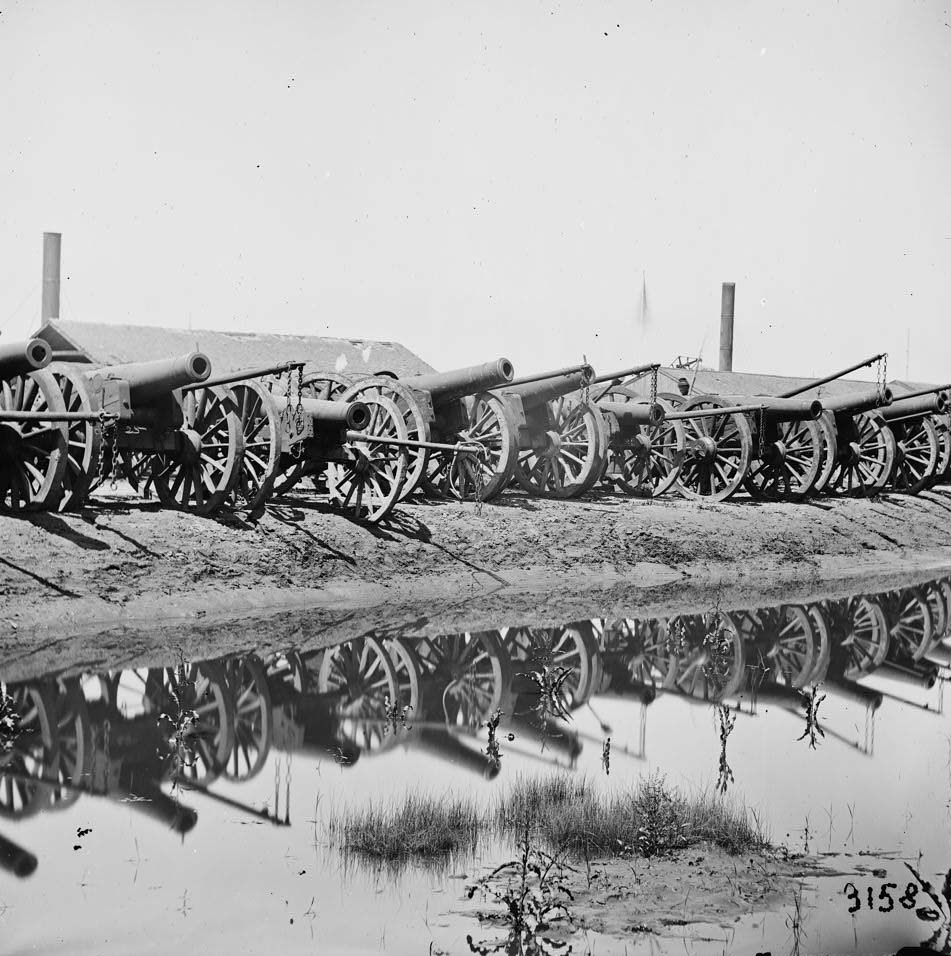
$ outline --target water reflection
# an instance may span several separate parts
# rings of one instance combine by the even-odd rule
[[[538,762],[571,768],[589,738],[575,730],[573,714],[598,695],[639,701],[642,715],[661,694],[719,709],[722,742],[721,781],[731,779],[725,751],[734,713],[755,714],[765,705],[798,714],[813,746],[827,735],[872,753],[870,741],[853,741],[823,725],[820,701],[827,695],[863,705],[871,717],[886,697],[900,705],[940,710],[941,700],[914,701],[914,692],[931,690],[948,675],[951,581],[946,577],[884,592],[805,604],[728,609],[664,618],[586,620],[558,628],[513,627],[434,638],[360,638],[317,651],[288,650],[262,659],[254,654],[161,668],[127,669],[3,685],[0,701],[0,818],[12,822],[44,812],[56,812],[82,798],[116,801],[161,821],[182,839],[198,824],[198,812],[190,806],[195,790],[275,825],[290,824],[290,808],[250,806],[215,792],[215,781],[246,782],[259,775],[272,751],[334,759],[344,772],[360,761],[397,748],[424,751],[489,780],[498,775],[508,752],[528,753]],[[0,833],[0,865],[18,878],[30,875],[38,863],[31,853]],[[606,772],[610,766],[609,728],[602,722],[603,736],[594,740]],[[643,720],[639,748],[646,749]]]

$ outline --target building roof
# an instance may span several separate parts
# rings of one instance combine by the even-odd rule
[[[404,346],[396,342],[266,333],[246,333],[83,322],[56,319],[49,321],[35,334],[47,341],[55,351],[80,351],[88,362],[98,365],[108,365],[175,357],[198,349],[210,357],[214,375],[260,366],[304,360],[308,363],[307,370],[365,374],[389,371],[401,376],[433,372],[433,368]]]

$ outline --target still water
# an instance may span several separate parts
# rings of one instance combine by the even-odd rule
[[[546,630],[507,626],[495,631],[417,639],[361,637],[321,651],[168,663],[166,668],[69,672],[0,687],[0,952],[161,953],[189,945],[210,953],[468,953],[469,942],[500,937],[499,927],[480,924],[465,888],[514,853],[511,842],[489,833],[472,853],[385,868],[331,845],[327,823],[340,810],[402,801],[408,793],[459,794],[489,809],[515,780],[561,773],[586,779],[602,793],[624,793],[654,772],[685,792],[716,791],[754,811],[775,845],[816,855],[842,875],[804,880],[797,919],[794,902],[767,913],[750,912],[724,925],[669,926],[664,933],[612,936],[579,930],[571,940],[572,953],[887,952],[927,939],[942,923],[924,923],[912,909],[864,906],[864,894],[886,882],[908,884],[905,858],[936,883],[951,864],[951,726],[942,700],[951,654],[948,645],[951,582],[939,576],[885,592],[811,604],[712,609],[706,614],[653,619],[585,620]],[[863,902],[855,913],[845,886],[850,880]]]

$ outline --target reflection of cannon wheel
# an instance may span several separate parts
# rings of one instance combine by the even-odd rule
[[[399,698],[397,673],[389,655],[379,640],[368,637],[355,639],[327,649],[322,654],[317,679],[317,691],[328,697],[339,722],[338,732],[341,737],[352,742],[362,750],[375,751],[387,745],[388,708],[393,707]]]
[[[297,693],[303,693],[307,688],[309,674],[301,653],[295,650],[276,653],[269,657],[266,664],[267,679],[273,684],[282,685]]]
[[[32,685],[7,686],[6,693],[13,703],[12,707],[19,720],[18,732],[9,750],[0,750],[0,817],[17,818],[34,815],[48,805],[49,786],[39,782],[40,778],[49,776],[58,759],[55,731],[55,703],[48,687]],[[11,771],[18,774],[16,779],[3,771]],[[24,778],[36,778],[36,782]]]
[[[654,686],[669,688],[674,685],[677,662],[668,645],[668,633],[664,622],[655,619],[623,621],[627,634],[621,644],[611,644],[609,658],[617,658],[633,682],[649,687]]]
[[[187,711],[195,710],[198,719],[183,726],[180,742],[183,753],[177,773],[188,781],[207,784],[216,778],[224,768],[234,743],[234,723],[227,690],[227,679],[222,666],[212,661],[178,667],[121,670],[101,679],[103,697],[118,715],[131,719],[141,715],[167,716],[170,721],[163,721],[163,730],[170,729],[170,740],[175,736],[175,721]]]
[[[739,690],[745,675],[745,648],[736,625],[728,614],[721,612],[710,612],[700,615],[685,615],[674,618],[665,624],[671,648],[679,658],[673,687],[686,695],[715,702],[733,695]]]
[[[951,582],[947,579],[942,579],[938,584],[945,604],[946,612],[946,628],[944,634],[935,639],[940,639],[947,638],[951,633]]]
[[[931,646],[934,630],[931,614],[923,590],[916,587],[901,589],[890,607],[889,634],[892,649],[916,661],[920,660]]]
[[[234,745],[224,770],[224,776],[230,779],[241,781],[253,778],[262,769],[271,747],[272,727],[272,701],[265,668],[256,655],[248,655],[228,662],[226,666],[234,709]]]
[[[822,606],[818,604],[810,604],[806,609],[812,625],[815,645],[812,668],[805,683],[810,684],[820,683],[825,679],[829,666],[831,650],[830,628],[828,618]]]
[[[948,607],[945,601],[945,596],[939,583],[931,581],[921,587],[921,591],[926,601],[931,616],[932,626],[932,637],[929,645],[929,649],[933,648],[946,634],[948,626]]]
[[[556,672],[566,668],[571,672],[560,686],[567,709],[577,708],[586,702],[600,682],[601,669],[599,644],[585,627],[568,626],[553,628],[518,628],[510,631],[506,638],[511,657],[520,671],[527,673],[546,667]]]
[[[497,635],[491,631],[421,639],[417,649],[426,677],[426,683],[433,688],[430,709],[452,726],[474,728],[483,723],[498,710],[508,711],[513,667],[508,654]]]
[[[743,636],[753,640],[765,638],[765,646],[761,645],[763,656],[763,666],[777,682],[781,681],[796,689],[804,688],[815,668],[816,643],[813,624],[807,611],[801,607],[789,605],[776,608],[766,608],[733,617]],[[744,633],[745,627],[742,622],[754,622],[748,635]]]
[[[421,691],[422,666],[414,649],[408,642],[396,638],[383,641],[396,672],[400,708],[407,707],[410,718],[422,714],[423,705]]]
[[[85,698],[78,678],[68,678],[60,682],[55,694],[56,739],[58,755],[55,778],[62,786],[51,789],[50,809],[63,809],[75,803],[80,794],[79,788],[87,786],[92,769],[93,731]]]
[[[847,634],[840,646],[846,653],[844,676],[850,680],[854,680],[877,667],[884,661],[889,649],[889,629],[885,614],[879,602],[872,597],[860,597],[850,600],[846,622]]]

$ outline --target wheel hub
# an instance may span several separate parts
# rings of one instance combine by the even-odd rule
[[[769,442],[763,449],[763,460],[773,466],[779,466],[785,462],[788,449],[782,441]]]
[[[718,449],[717,442],[709,436],[701,436],[692,442],[690,446],[690,451],[693,457],[705,461],[714,461]]]
[[[545,436],[546,445],[541,454],[551,459],[555,459],[560,455],[562,444],[561,436],[556,431],[546,431]]]
[[[22,437],[16,428],[8,424],[0,423],[0,458],[5,459],[18,458],[20,454],[20,450],[22,446]]]

